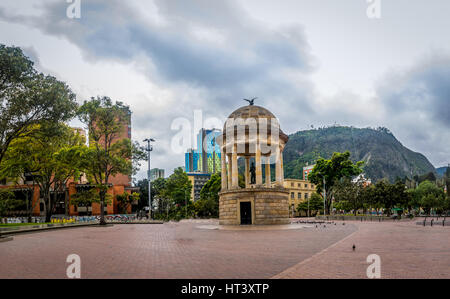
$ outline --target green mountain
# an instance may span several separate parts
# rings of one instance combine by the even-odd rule
[[[302,169],[307,163],[312,164],[320,157],[329,159],[334,152],[343,152],[347,150],[351,152],[351,159],[354,161],[364,161],[364,171],[367,177],[375,181],[384,178],[388,178],[392,182],[398,177],[404,178],[405,176],[420,175],[430,172],[435,173],[435,168],[424,155],[410,150],[402,145],[393,135],[388,129],[384,128],[373,129],[369,128],[360,128],[337,126],[330,127],[310,130],[300,131],[289,136],[289,141],[286,146],[284,152],[284,159],[285,177],[290,178],[302,178]]]

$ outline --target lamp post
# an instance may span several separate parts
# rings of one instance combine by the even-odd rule
[[[149,219],[152,219],[153,216],[152,209],[151,187],[151,169],[150,158],[150,154],[153,149],[151,142],[155,142],[156,141],[152,138],[148,138],[143,141],[146,142],[147,142],[147,146],[145,150],[148,152],[148,176],[147,174],[148,180],[148,191],[149,211]]]
[[[309,203],[310,199],[308,197],[307,205],[308,203],[308,208],[307,215],[308,219],[310,216],[310,212]]]
[[[187,220],[187,189],[185,189],[185,217]]]

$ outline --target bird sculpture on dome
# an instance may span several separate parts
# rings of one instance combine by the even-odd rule
[[[242,100],[249,102],[249,105],[254,105],[254,100],[258,98],[256,97],[254,98],[252,98],[251,100],[245,99]]]

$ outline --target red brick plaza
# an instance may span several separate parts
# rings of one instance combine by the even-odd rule
[[[106,227],[89,227],[55,230],[14,236],[14,241],[0,242],[0,278],[66,278],[66,257],[72,253],[81,257],[81,278],[366,278],[366,270],[369,265],[366,261],[368,254],[378,254],[381,259],[381,278],[450,278],[450,227],[423,227],[411,222],[362,223],[358,222],[338,222],[334,225],[304,227],[299,229],[218,230],[198,228],[206,223],[192,222],[159,224],[129,224]],[[357,250],[351,250],[354,243]]]

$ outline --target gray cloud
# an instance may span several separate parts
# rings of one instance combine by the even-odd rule
[[[444,55],[435,55],[408,69],[394,72],[382,78],[376,87],[376,96],[371,99],[362,99],[360,95],[345,90],[319,103],[320,92],[316,90],[310,78],[317,64],[311,53],[303,27],[299,25],[273,28],[254,19],[234,0],[214,1],[157,0],[153,1],[155,17],[137,7],[135,2],[112,0],[107,1],[87,0],[82,2],[82,18],[73,20],[66,17],[67,2],[61,1],[46,2],[40,6],[41,16],[14,15],[0,8],[0,20],[36,28],[46,34],[66,39],[80,49],[85,59],[92,63],[105,62],[131,64],[145,75],[149,82],[168,92],[166,97],[134,94],[130,89],[130,95],[139,99],[131,103],[126,98],[118,99],[129,103],[133,112],[133,135],[139,139],[150,135],[159,141],[154,153],[157,162],[154,166],[164,167],[170,172],[173,167],[183,165],[184,156],[170,153],[170,139],[176,133],[170,130],[171,121],[178,117],[186,117],[192,120],[194,109],[202,109],[204,118],[213,117],[223,119],[235,109],[245,104],[240,98],[258,96],[257,103],[270,109],[279,117],[283,131],[292,133],[310,124],[325,125],[337,122],[345,125],[374,126],[383,125],[389,128],[405,145],[426,155],[436,164],[442,164],[448,160],[450,113],[448,102],[450,94],[450,58]],[[379,109],[381,113],[370,110],[372,106]]]
[[[410,69],[402,72],[396,72],[388,76],[385,81],[378,86],[378,94],[383,101],[385,107],[388,113],[401,114],[415,113],[434,123],[440,123],[448,128],[450,124],[450,56],[437,53],[426,58]]]
[[[171,121],[176,117],[190,115],[192,107],[204,109],[204,113],[219,117],[224,117],[243,104],[242,97],[259,96],[259,103],[271,109],[287,123],[298,122],[300,116],[312,112],[311,103],[312,85],[306,77],[314,68],[314,62],[302,26],[288,26],[276,29],[267,28],[253,19],[234,1],[166,1],[158,0],[154,2],[158,16],[163,22],[159,23],[143,14],[133,6],[124,1],[112,0],[108,1],[92,0],[82,2],[82,19],[67,19],[66,14],[67,4],[63,1],[42,4],[41,8],[43,12],[41,16],[19,16],[0,11],[0,19],[28,25],[41,30],[45,33],[65,38],[81,49],[86,59],[92,62],[110,60],[128,63],[134,61],[150,80],[162,86],[177,87],[178,91],[183,92],[183,86],[191,92],[195,89],[201,98],[178,97],[177,105],[156,119],[160,131],[164,125],[166,134]],[[146,124],[149,130],[148,114],[136,113],[136,123]],[[291,114],[291,109],[298,108],[298,113]],[[289,129],[295,130],[295,125]]]
[[[384,117],[386,126],[390,128],[399,139],[405,141],[406,145],[425,154],[436,165],[445,165],[449,162],[450,134],[450,55],[440,52],[436,52],[424,58],[408,69],[393,71],[379,82],[377,88],[377,93],[385,113]]]

